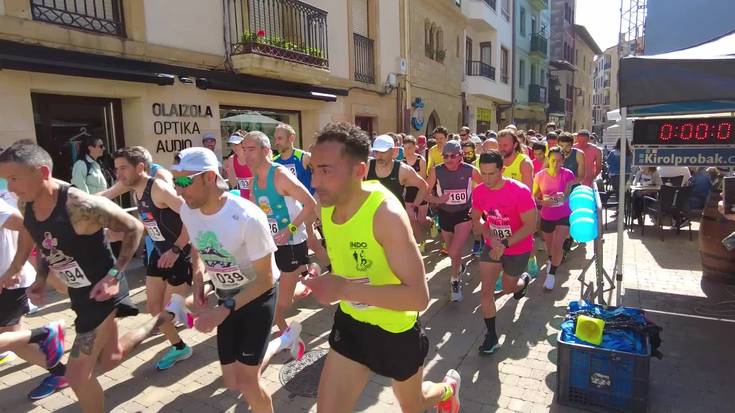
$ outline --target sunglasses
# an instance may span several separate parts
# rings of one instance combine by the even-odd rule
[[[456,153],[452,154],[444,154],[442,155],[444,160],[450,159],[454,159],[460,156],[462,156],[463,155],[459,153]]]
[[[191,175],[175,177],[173,181],[176,187],[185,188],[191,185],[193,182],[194,177],[195,177],[202,174],[207,171],[203,171],[203,172],[196,173]]]

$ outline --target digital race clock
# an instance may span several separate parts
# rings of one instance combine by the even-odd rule
[[[632,145],[735,145],[735,139],[733,139],[735,118],[731,117],[718,117],[720,118],[656,119],[638,119],[634,121]]]

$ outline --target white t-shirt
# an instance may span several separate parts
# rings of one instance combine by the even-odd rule
[[[691,173],[688,167],[665,166],[663,167],[659,167],[658,171],[661,178],[671,178],[679,176],[683,176],[683,180],[682,185],[686,185],[688,181],[691,177]]]
[[[255,279],[257,275],[252,265],[252,261],[256,261],[276,251],[277,247],[272,237],[265,213],[253,203],[241,197],[226,193],[227,200],[222,208],[215,214],[205,215],[200,210],[189,208],[186,204],[182,205],[180,216],[187,229],[193,245],[198,250],[206,269],[215,287],[221,290],[240,290]],[[280,275],[275,262],[275,255],[271,256],[274,281],[278,279]]]
[[[4,274],[10,266],[16,254],[18,241],[18,233],[3,227],[0,230],[0,275]],[[17,205],[17,201],[13,194],[5,190],[0,190],[0,226],[4,226],[8,218],[13,214],[18,212]],[[32,265],[27,260],[20,273],[20,279],[19,283],[11,287],[12,289],[29,287],[35,280],[36,272]]]

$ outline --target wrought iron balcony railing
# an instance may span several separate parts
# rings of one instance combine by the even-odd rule
[[[496,69],[492,66],[481,61],[466,61],[467,75],[472,76],[480,76],[485,77],[491,80],[496,80]]]
[[[547,55],[548,45],[548,40],[542,35],[538,33],[535,33],[531,35],[530,53],[536,53],[540,54],[544,57],[548,56]]]
[[[122,6],[122,1],[118,0],[30,0],[30,9],[33,20],[46,22],[70,27],[82,30],[117,36],[125,36]]]
[[[355,80],[362,82],[371,84],[375,82],[375,76],[374,47],[374,43],[372,39],[363,36],[353,32],[354,50]]]
[[[536,84],[529,84],[529,103],[545,104],[547,99],[547,91],[546,87]]]
[[[327,12],[298,0],[223,0],[225,13],[226,37],[226,45],[231,55],[246,54],[251,53],[318,67],[328,68],[328,45]]]

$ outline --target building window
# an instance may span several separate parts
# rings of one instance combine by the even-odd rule
[[[89,0],[81,1],[77,0],[69,2],[65,1],[31,0],[30,4],[32,19],[93,32],[118,36],[125,36],[125,30],[123,17],[122,0]]]
[[[300,112],[272,109],[256,108],[230,107],[220,106],[220,120],[221,136],[229,136],[237,130],[252,131],[262,131],[270,138],[272,147],[275,129],[279,123],[285,123],[291,125],[295,130],[298,142],[296,147],[303,147],[300,118]],[[230,149],[225,147],[226,142],[223,142],[223,155],[229,153]]]
[[[508,49],[501,47],[501,81],[507,84],[509,81],[508,75],[509,57]]]
[[[425,55],[428,57],[433,59],[434,43],[434,25],[429,20],[425,20]]]
[[[525,36],[526,32],[526,12],[525,8],[521,6],[520,8],[519,19],[519,24],[520,32],[521,36]]]
[[[537,69],[537,65],[533,63],[530,66],[530,84],[538,84],[536,77]]]
[[[524,88],[525,84],[525,61],[523,60],[519,60],[519,81],[518,79],[519,84],[519,88]]]
[[[492,42],[480,42],[480,61],[487,65],[492,66]]]
[[[436,47],[435,54],[435,60],[439,62],[443,62],[446,55],[446,50],[444,47],[444,34],[442,28],[438,28],[436,32],[436,36],[435,47]]]
[[[542,86],[544,86],[546,83],[545,79],[546,75],[546,73],[544,69],[540,70],[540,75],[539,84]]]

